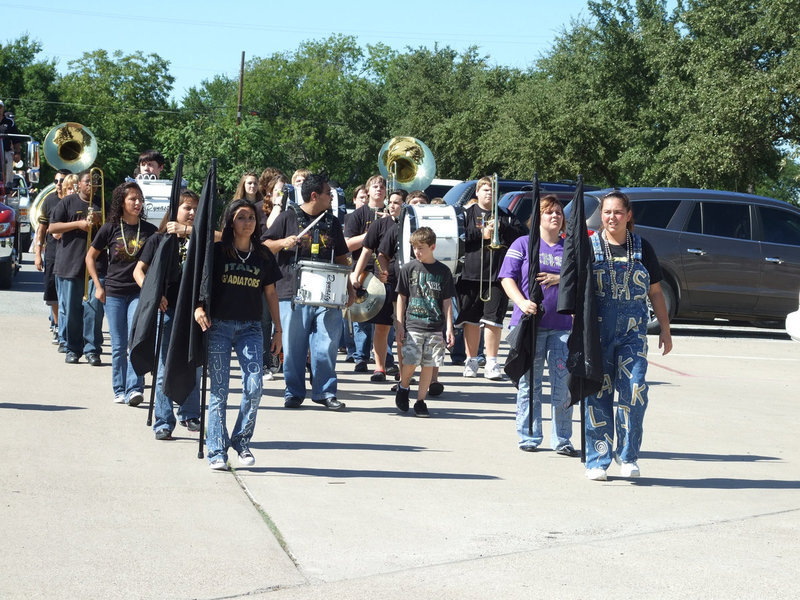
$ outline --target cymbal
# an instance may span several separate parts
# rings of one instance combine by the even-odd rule
[[[363,281],[361,288],[356,288],[356,298],[353,304],[349,307],[343,310],[345,318],[349,318],[355,322],[367,322],[379,313],[385,301],[386,293],[384,284],[372,273],[367,273]]]

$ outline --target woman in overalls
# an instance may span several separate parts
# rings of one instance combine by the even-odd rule
[[[613,458],[619,465],[622,477],[638,477],[641,473],[637,463],[642,440],[643,420],[648,400],[648,387],[645,380],[647,368],[647,349],[648,297],[660,326],[659,347],[665,355],[673,348],[667,310],[660,282],[663,276],[652,245],[633,232],[633,216],[629,198],[622,192],[614,191],[604,197],[600,205],[602,230],[591,237],[594,254],[593,272],[596,287],[595,296],[603,357],[604,380],[601,391],[586,400],[586,477],[591,480],[606,481],[608,468]],[[618,392],[616,416],[613,407],[615,388]]]

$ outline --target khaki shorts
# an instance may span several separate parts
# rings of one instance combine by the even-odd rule
[[[424,367],[440,367],[444,365],[445,345],[442,332],[411,332],[407,331],[405,339],[400,349],[402,355],[403,365],[412,365]]]

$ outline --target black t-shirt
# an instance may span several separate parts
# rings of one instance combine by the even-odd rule
[[[54,273],[61,278],[83,278],[85,273],[85,259],[87,247],[87,232],[79,229],[63,232],[61,240],[61,245],[56,258]],[[77,193],[64,196],[52,211],[50,223],[66,223],[86,219],[88,203],[83,201]],[[97,261],[98,274],[105,273],[106,257],[104,253]],[[93,200],[94,211],[99,211],[101,207],[99,201]]]
[[[144,248],[138,260],[149,266],[151,266],[155,257],[156,252],[163,238],[168,234],[165,233],[156,233],[148,238]],[[175,307],[177,302],[178,293],[180,286],[180,273],[175,280],[167,283],[167,287],[165,295],[167,299],[169,307]],[[188,238],[178,237],[178,255],[179,267],[181,271],[185,262],[188,248]]]
[[[365,204],[365,205],[356,210],[345,219],[344,235],[345,239],[358,236],[366,233],[373,222],[376,222],[376,212],[378,209],[372,208]],[[361,253],[361,248],[352,251],[352,263],[356,265]],[[371,262],[367,267],[366,270],[371,272],[373,270]]]
[[[447,266],[438,261],[426,265],[415,258],[401,268],[399,275],[396,292],[407,297],[407,303],[405,317],[405,328],[409,331],[429,332],[442,331],[445,324],[444,301],[454,296],[456,292],[451,271]]]
[[[226,251],[221,241],[214,244],[214,264],[212,286],[211,320],[260,321],[262,312],[262,299],[264,292],[264,287],[281,279],[281,274],[271,253],[264,246],[255,247],[248,253],[237,252],[234,248],[232,258]]]
[[[642,264],[648,271],[650,280],[650,284],[658,283],[664,278],[655,251],[649,242],[641,237],[642,245]],[[614,259],[623,259],[627,258],[627,249],[625,245],[621,245],[609,244],[609,248]]]
[[[291,299],[294,293],[294,271],[292,267],[296,260],[318,260],[331,263],[331,254],[335,258],[348,254],[347,248],[340,224],[337,218],[329,214],[319,221],[310,232],[301,238],[297,247],[289,250],[280,250],[276,257],[278,266],[282,275],[276,286],[279,299],[284,300]],[[307,215],[301,208],[291,205],[278,216],[273,224],[264,235],[261,240],[277,240],[298,234],[321,213]],[[296,209],[300,214],[300,222],[297,215]],[[311,252],[318,249],[316,253]]]
[[[390,236],[389,232],[393,230],[395,231],[394,239],[396,240],[396,232],[399,226],[398,222],[394,220],[390,215],[377,220],[370,226],[364,239],[363,247],[372,250],[376,258],[383,240]],[[384,253],[390,260],[388,278],[388,282],[394,289],[397,278],[395,256]],[[370,263],[374,265],[375,257]]]
[[[130,225],[122,221],[118,225],[110,222],[103,225],[92,240],[92,247],[99,251],[108,250],[108,265],[104,285],[107,296],[118,297],[138,294],[140,289],[133,276],[134,270],[148,238],[155,235],[157,231],[156,226],[140,218],[138,225]]]
[[[499,236],[503,248],[493,251],[487,249],[492,239],[483,239],[481,223],[491,221],[491,211],[482,209],[477,202],[464,209],[465,257],[461,280],[477,281],[481,280],[494,282],[497,278],[507,248],[518,238],[527,234],[527,230],[506,214],[499,214],[500,227]],[[491,251],[492,273],[489,272],[490,253]],[[481,273],[481,253],[483,253],[483,273]]]
[[[21,134],[13,122],[9,117],[4,115],[3,119],[0,122],[0,134]],[[2,148],[4,152],[8,152],[12,150],[15,143],[21,143],[21,139],[12,137],[0,136],[2,143]]]
[[[38,223],[49,226],[54,208],[59,204],[61,200],[56,191],[53,191],[46,196],[40,205],[39,212]],[[49,255],[48,261],[54,261],[55,259],[58,246],[58,242],[48,230],[46,237],[47,251]]]

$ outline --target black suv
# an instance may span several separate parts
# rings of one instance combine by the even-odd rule
[[[664,273],[662,285],[670,318],[709,320],[717,317],[734,320],[759,321],[783,321],[788,314],[797,308],[797,297],[800,290],[800,209],[783,201],[740,193],[709,190],[673,188],[621,188],[631,199],[636,232],[652,243]],[[587,227],[599,230],[601,223],[599,205],[600,199],[611,190],[585,193]],[[657,323],[651,319],[650,330],[657,331]]]

